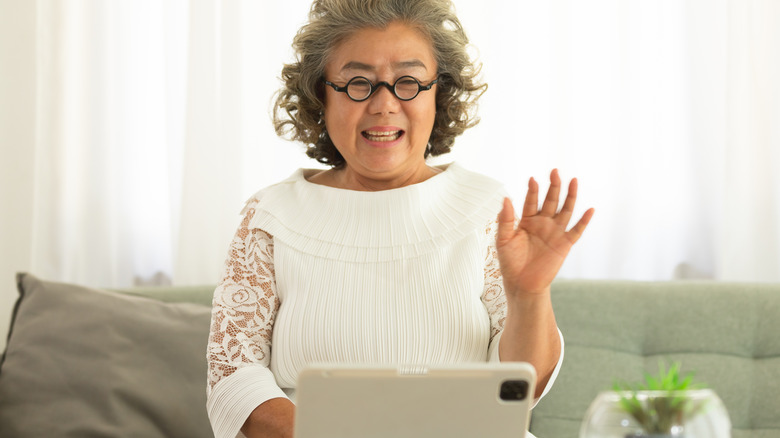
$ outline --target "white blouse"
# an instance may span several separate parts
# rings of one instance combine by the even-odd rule
[[[496,220],[505,193],[500,183],[451,163],[441,173],[421,183],[387,191],[365,192],[338,189],[308,182],[306,178],[317,170],[299,170],[286,180],[255,193],[244,208],[242,222],[230,246],[225,273],[214,294],[211,331],[208,347],[208,412],[216,438],[242,436],[239,431],[249,414],[264,401],[281,396],[293,399],[298,372],[311,362],[406,364],[431,364],[498,361],[498,342],[505,318],[506,304],[495,246]],[[544,393],[550,389],[562,362],[562,354]]]

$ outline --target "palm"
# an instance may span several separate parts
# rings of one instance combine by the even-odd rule
[[[566,230],[572,214],[577,195],[577,179],[571,181],[566,199],[561,210],[557,211],[561,182],[556,169],[551,174],[551,184],[542,207],[538,208],[538,186],[534,180],[530,180],[528,193],[524,204],[522,217],[517,227],[514,226],[514,208],[507,198],[500,214],[496,244],[501,271],[507,293],[535,293],[547,290],[560,269],[571,248],[582,234],[593,214],[593,209],[588,210],[571,230]]]

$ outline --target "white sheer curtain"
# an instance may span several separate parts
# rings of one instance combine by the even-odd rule
[[[258,73],[265,68],[266,41],[279,39],[278,18],[259,2],[179,1],[145,1],[123,2],[83,1],[62,2],[43,0],[38,1],[38,98],[36,127],[32,270],[43,277],[103,286],[170,283],[211,283],[217,280],[243,201],[255,190],[306,164],[306,158],[294,153],[275,152],[267,114],[269,87],[276,85],[272,75],[261,80]],[[257,25],[265,29],[261,39],[250,40],[245,27]],[[285,39],[291,39],[297,23],[291,23]],[[302,21],[307,9],[303,5],[296,15]],[[290,44],[275,44],[282,50]]]
[[[538,2],[459,2],[460,12],[480,50],[491,87],[482,107],[483,124],[467,137],[474,144],[467,160],[484,164],[483,169],[496,169],[511,184],[515,173],[517,197],[524,191],[520,179],[532,174],[540,178],[549,167],[559,166],[564,175],[580,177],[582,204],[597,208],[593,223],[563,269],[563,276],[644,279],[663,279],[704,276],[718,279],[780,281],[780,177],[774,170],[780,166],[780,75],[780,3],[770,1],[641,1],[597,0]]]
[[[516,200],[523,197],[528,177],[544,180],[552,167],[559,167],[564,177],[579,177],[581,190],[580,211],[594,205],[597,216],[562,271],[564,277],[658,280],[697,277],[731,280],[780,281],[780,126],[780,3],[773,0],[636,0],[546,1],[455,0],[460,16],[477,50],[489,88],[480,107],[482,123],[459,140],[452,155],[436,162],[456,160],[505,182]],[[185,0],[118,2],[37,0],[37,89],[31,271],[47,278],[115,287],[141,283],[210,283],[216,281],[244,199],[263,186],[285,177],[300,166],[317,167],[303,155],[301,146],[275,138],[267,115],[282,63],[291,59],[290,40],[307,15],[310,0],[280,2]]]

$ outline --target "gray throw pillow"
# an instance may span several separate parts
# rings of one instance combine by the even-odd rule
[[[206,365],[205,353],[211,312],[208,306],[186,303],[164,303],[153,299],[126,295],[66,284],[42,281],[29,274],[18,274],[20,296],[15,308],[6,351],[0,363],[0,437],[103,437],[184,438],[213,437],[205,409]]]

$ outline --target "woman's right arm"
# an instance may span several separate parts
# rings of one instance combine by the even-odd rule
[[[247,438],[292,438],[293,434],[294,414],[294,405],[288,398],[274,398],[263,403],[254,410],[244,424],[241,430]]]
[[[240,429],[249,438],[273,438],[290,437],[292,433],[294,406],[279,387],[269,369],[272,333],[275,316],[280,303],[277,296],[273,260],[273,237],[261,230],[249,228],[249,224],[255,212],[251,202],[244,211],[245,216],[231,244],[223,277],[214,294],[211,328],[208,346],[208,392],[207,409],[216,438],[235,438]]]

